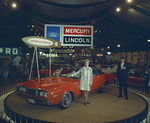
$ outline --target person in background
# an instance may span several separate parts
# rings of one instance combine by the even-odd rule
[[[121,57],[120,60],[120,64],[119,62],[116,74],[116,77],[119,81],[119,97],[118,95],[119,98],[122,97],[122,86],[124,89],[124,93],[125,99],[128,99],[127,86],[127,74],[129,70],[128,64],[126,63],[124,57]]]
[[[9,72],[9,67],[6,61],[5,61],[3,66],[2,67],[2,71],[4,84],[5,86],[7,83],[7,79]]]
[[[78,61],[75,61],[75,66],[79,66],[79,65]]]
[[[96,59],[95,65],[94,65],[97,69],[102,70],[102,65],[101,67],[100,61],[99,63]]]
[[[21,62],[18,66],[19,78],[18,82],[22,82],[23,80],[23,64]]]
[[[148,89],[149,87],[148,86],[149,80],[149,76],[150,72],[148,66],[146,66],[145,70],[144,83],[145,90],[145,94],[148,94],[149,93]]]
[[[10,64],[10,72],[11,78],[11,82],[15,82],[16,74],[16,67],[13,62]]]
[[[91,103],[88,101],[88,91],[90,91],[90,88],[92,84],[93,75],[93,71],[91,67],[89,67],[89,61],[87,58],[84,62],[84,65],[86,66],[83,67],[78,71],[74,73],[70,76],[67,77],[71,77],[72,75],[72,77],[78,74],[82,75],[81,76],[80,83],[80,90],[84,91],[84,95],[85,99],[84,105],[89,104]]]
[[[27,78],[29,73],[28,62],[25,62],[23,66],[23,81],[27,81]]]

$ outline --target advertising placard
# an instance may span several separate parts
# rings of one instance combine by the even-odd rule
[[[61,46],[61,42],[51,39],[42,37],[34,36],[30,36],[22,38],[23,41],[29,45],[36,47],[44,48],[59,47]]]
[[[56,25],[46,24],[45,27],[45,36],[46,38],[50,38],[61,42],[61,46],[93,46],[93,26],[89,26],[73,25]]]

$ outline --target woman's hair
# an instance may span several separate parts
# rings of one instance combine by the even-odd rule
[[[89,59],[85,59],[84,62],[85,63],[86,62],[90,62]]]

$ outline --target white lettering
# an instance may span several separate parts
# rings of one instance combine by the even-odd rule
[[[87,43],[91,43],[91,42],[90,38],[65,38],[64,41],[66,43],[76,43],[83,44],[81,43],[85,44]]]
[[[5,51],[6,54],[11,54],[11,49],[10,48],[6,48]]]
[[[68,29],[66,28],[65,32],[67,33],[71,33],[84,34],[90,34],[90,30],[92,29]]]
[[[67,30],[65,31],[69,33],[70,31],[70,29],[65,29]]]
[[[16,55],[17,53],[18,55],[18,49],[17,48],[13,48],[12,50],[12,54]]]

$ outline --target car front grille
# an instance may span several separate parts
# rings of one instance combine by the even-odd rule
[[[38,93],[38,90],[32,89],[27,88],[27,92],[26,93],[30,95],[37,96],[38,96],[37,91]]]

